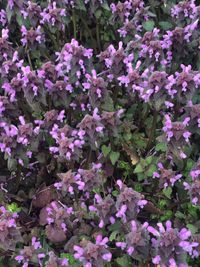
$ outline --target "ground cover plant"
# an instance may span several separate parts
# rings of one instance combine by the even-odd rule
[[[0,266],[45,267],[69,266],[74,267],[130,267],[134,266],[147,267],[175,267],[200,266],[199,256],[200,252],[200,54],[200,33],[199,28],[200,2],[192,0],[181,1],[171,0],[128,0],[124,1],[96,0],[42,0],[38,1],[12,0],[0,0],[0,187]]]

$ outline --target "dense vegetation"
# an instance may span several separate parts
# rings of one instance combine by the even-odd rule
[[[106,0],[42,0],[38,1],[14,0],[0,0],[0,167],[0,266],[45,267],[69,266],[74,267],[125,267],[140,266],[175,267],[200,266],[199,256],[200,252],[200,49],[200,33],[199,29],[200,5],[199,1],[189,0],[184,1],[166,0],[127,0],[122,2]]]

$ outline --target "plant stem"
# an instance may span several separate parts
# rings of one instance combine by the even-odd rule
[[[28,61],[30,66],[31,70],[33,70],[33,66],[31,60],[29,52],[27,52]]]
[[[72,16],[73,28],[73,32],[75,40],[77,37],[76,30],[77,32],[76,25],[76,18],[75,13],[73,8],[72,12]]]
[[[99,22],[97,22],[96,27],[96,31],[97,43],[99,51],[101,51],[101,47],[100,36],[100,27]]]
[[[28,47],[27,46],[26,44],[25,51],[27,55],[28,60],[31,70],[33,70],[33,66],[31,60]]]
[[[156,110],[154,110],[153,115],[153,119],[152,126],[150,130],[149,141],[148,139],[147,148],[146,146],[147,151],[150,149],[155,138],[155,133],[157,121],[158,114]]]
[[[56,38],[51,32],[48,28],[49,27],[45,27],[46,30],[48,34],[48,36],[52,42],[53,45],[57,52],[59,49],[59,48],[58,44],[56,40]]]
[[[97,51],[96,52],[97,49],[97,43],[93,36],[91,31],[84,19],[81,17],[80,17],[82,22],[90,36],[91,40],[93,44],[93,46],[95,50],[96,53]]]

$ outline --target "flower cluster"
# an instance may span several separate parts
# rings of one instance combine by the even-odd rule
[[[29,246],[25,246],[21,251],[20,249],[20,254],[15,257],[16,262],[20,263],[22,267],[27,267],[31,264],[35,264],[39,263],[39,266],[43,266],[44,260],[45,259],[47,255],[45,254],[40,242],[34,235],[31,240],[31,244]],[[62,259],[57,257],[53,251],[50,251],[48,254],[48,259],[45,264],[45,266],[49,267],[54,266],[58,267],[59,266],[69,266],[68,264],[68,260],[66,259]]]
[[[154,172],[153,175],[154,178],[159,178],[160,186],[162,189],[163,187],[165,188],[169,186],[174,186],[175,182],[182,178],[182,174],[176,174],[173,170],[164,168],[162,163],[158,163],[158,166],[159,172]]]
[[[72,224],[70,221],[70,215],[73,214],[73,208],[69,208],[61,206],[61,204],[54,201],[55,202],[52,202],[41,210],[39,218],[40,218],[40,225],[46,225],[46,228],[45,228],[48,239],[52,242],[56,243],[64,241],[66,239],[66,235],[68,230],[68,226],[72,228]]]
[[[74,252],[74,257],[80,261],[81,262],[82,262],[84,267],[100,266],[104,266],[104,262],[110,262],[112,258],[112,255],[107,249],[108,238],[106,237],[103,238],[101,234],[98,234],[95,239],[95,243],[91,242],[92,241],[85,240],[81,241],[80,245],[75,245],[74,248],[75,254]]]
[[[128,216],[128,221],[129,221],[136,218],[138,211],[139,213],[140,208],[142,208],[147,204],[147,200],[143,199],[143,196],[139,193],[128,187],[121,182],[123,181],[118,180],[117,183],[120,189],[120,193],[117,197],[116,202],[116,208],[117,210],[116,217],[121,218],[123,222],[126,222]]]
[[[0,246],[4,251],[11,250],[15,250],[16,246],[17,243],[21,241],[22,241],[21,235],[18,225],[17,227],[17,222],[18,214],[16,213],[12,213],[7,210],[6,210],[4,206],[1,206],[0,209]]]
[[[133,220],[134,221],[131,221],[128,233],[125,236],[125,242],[116,242],[116,246],[121,248],[122,250],[126,250],[127,254],[136,259],[139,257],[145,259],[148,257],[149,241],[148,230],[147,232],[148,223],[145,222],[143,225],[141,225],[137,222]]]
[[[188,190],[190,197],[192,203],[196,205],[199,205],[200,201],[200,195],[199,191],[200,185],[200,165],[198,161],[197,163],[193,170],[191,170],[190,175],[192,179],[192,183],[184,182],[183,184],[186,190]]]
[[[30,262],[39,262],[40,266],[42,266],[42,260],[45,256],[45,254],[43,253],[39,253],[41,248],[42,248],[41,243],[35,238],[37,237],[32,237],[31,244],[30,246],[27,246],[20,250],[20,255],[17,255],[15,258],[15,260],[19,263],[23,263],[22,267],[28,267]],[[36,260],[35,258],[36,256]]]
[[[162,223],[158,223],[158,225],[159,231],[154,228],[150,226],[148,226],[147,230],[155,237],[151,239],[152,243],[152,244],[155,249],[156,256],[152,260],[154,264],[160,264],[163,266],[176,266],[176,262],[180,264],[177,266],[188,266],[185,261],[184,257],[184,253],[187,252],[191,255],[193,254],[193,249],[198,246],[198,242],[191,242],[187,240],[191,236],[191,232],[185,228],[182,228],[179,232],[176,228],[172,228],[172,225],[170,221],[166,221],[166,230]]]

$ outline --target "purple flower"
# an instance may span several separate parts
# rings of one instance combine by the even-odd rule
[[[154,248],[156,255],[152,260],[154,264],[158,264],[170,266],[178,266],[182,264],[187,264],[183,260],[178,257],[179,254],[184,255],[186,252],[191,255],[193,254],[193,249],[198,246],[198,242],[192,242],[188,240],[191,236],[191,232],[185,228],[184,228],[179,231],[175,228],[172,228],[172,224],[169,220],[166,223],[166,229],[161,222],[157,224],[159,231],[158,231],[154,228],[152,226],[148,226],[147,229],[152,235],[153,233],[154,238],[152,238],[152,244]]]
[[[15,257],[15,260],[19,263],[21,263],[23,261],[24,257],[21,255],[19,255]]]

